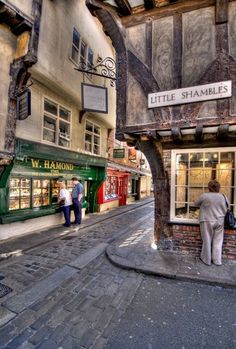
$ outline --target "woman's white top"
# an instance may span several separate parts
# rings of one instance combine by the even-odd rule
[[[65,205],[62,206],[67,206],[72,205],[72,200],[70,192],[66,189],[61,189],[60,192],[59,197],[59,201],[64,198],[65,200]]]

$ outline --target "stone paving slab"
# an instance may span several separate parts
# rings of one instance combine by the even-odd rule
[[[4,309],[1,305],[0,310],[0,327],[4,325],[6,323],[12,319],[16,316],[16,313],[13,312],[5,308]]]
[[[76,259],[68,264],[70,266],[78,269],[82,269],[83,268],[87,265],[94,259],[103,253],[106,249],[108,245],[107,243],[101,243],[99,244],[93,248],[90,249],[84,253]]]
[[[5,303],[4,301],[3,306],[12,311],[18,313],[22,312],[25,309],[41,298],[46,297],[50,292],[58,287],[64,281],[79,272],[77,270],[69,266],[64,266],[59,270],[50,275],[46,278],[41,281],[37,282],[34,286],[27,290],[26,290],[20,294],[13,296],[15,297],[9,298]]]

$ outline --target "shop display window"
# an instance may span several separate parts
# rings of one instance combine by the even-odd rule
[[[66,187],[71,194],[74,186],[72,181],[71,180],[67,180],[66,183]]]
[[[26,178],[21,178],[13,177],[10,179],[9,196],[9,211],[17,210],[42,208],[47,207],[53,206],[58,204],[59,190],[58,179]]]
[[[236,156],[235,148],[231,148],[227,150],[228,151],[220,149],[209,149],[178,151],[176,150],[172,151],[172,177],[171,206],[171,219],[182,221],[183,220],[197,220],[199,213],[199,208],[195,207],[194,203],[201,194],[208,191],[208,183],[211,179],[215,179],[219,181],[221,185],[221,192],[227,196],[229,200],[231,208],[235,212],[235,194],[235,154]]]
[[[10,180],[9,205],[9,210],[14,210],[30,208],[31,190],[31,183],[30,179],[22,178],[13,178]]]
[[[113,176],[109,176],[105,182],[105,200],[115,199],[119,197],[118,196],[117,192],[118,186],[117,177]]]
[[[49,197],[50,184],[50,180],[46,179],[33,179],[33,207],[48,206],[50,202]]]
[[[54,205],[58,203],[59,193],[60,189],[59,187],[58,180],[56,179],[52,179],[52,204],[54,204]]]

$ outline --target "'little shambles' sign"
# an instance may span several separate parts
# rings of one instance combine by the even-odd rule
[[[189,87],[174,90],[164,91],[161,92],[148,94],[148,108],[152,108],[189,103],[218,99],[230,97],[232,96],[232,81],[230,80],[221,82]]]

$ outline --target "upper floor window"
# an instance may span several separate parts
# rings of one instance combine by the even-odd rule
[[[85,41],[81,36],[79,32],[74,28],[73,29],[72,46],[71,57],[74,62],[78,64],[81,63],[85,63],[88,67],[89,68],[93,66],[93,61],[94,55],[92,49],[88,47],[88,46]]]
[[[236,211],[236,190],[235,192],[236,174],[235,168],[236,158],[236,148],[214,148],[216,149],[186,150],[172,150],[172,164],[171,179],[172,183],[171,190],[171,219],[176,221],[197,220],[199,212],[199,208],[194,206],[194,203],[199,196],[205,192],[208,192],[208,182],[213,179],[217,179],[221,185],[221,192],[225,194],[229,199],[230,205],[235,214]]]
[[[72,51],[71,56],[74,61],[77,62],[79,61],[80,42],[80,35],[78,31],[74,28],[73,31],[72,47]]]
[[[44,99],[44,104],[43,127],[43,140],[53,143],[57,145],[65,147],[70,147],[71,118],[71,112],[67,109],[60,105],[55,103],[48,99]]]
[[[97,155],[100,155],[100,150],[101,132],[100,127],[96,125],[89,121],[86,121],[85,130],[85,150]]]
[[[89,48],[88,51],[88,55],[87,64],[89,68],[93,67],[93,64],[94,54],[91,48]]]

